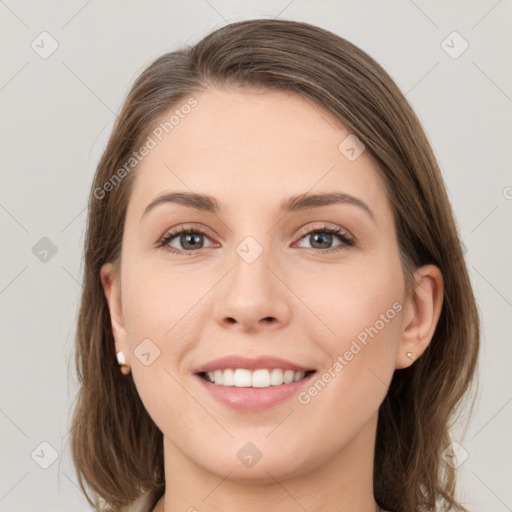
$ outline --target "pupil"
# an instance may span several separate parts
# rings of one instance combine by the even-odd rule
[[[319,237],[320,241],[320,245],[323,239],[327,241],[327,246],[329,246],[331,241],[332,241],[332,235],[330,234],[324,234],[319,233],[312,235],[314,238],[316,244],[316,242]],[[322,247],[320,248],[324,248],[326,247]]]
[[[202,245],[198,239],[203,235],[197,234],[184,234],[181,239],[182,245],[185,249],[187,245],[187,244],[192,248],[197,248],[198,246],[202,246]]]

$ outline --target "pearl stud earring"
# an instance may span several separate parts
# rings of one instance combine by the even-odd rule
[[[122,351],[118,351],[116,354],[117,361],[119,366],[121,367],[120,369],[123,374],[126,375],[130,372],[130,366],[126,364],[126,359],[124,354]]]

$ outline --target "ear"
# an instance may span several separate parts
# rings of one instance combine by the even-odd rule
[[[427,265],[417,269],[414,275],[416,285],[406,303],[404,315],[404,325],[396,359],[396,369],[406,368],[422,355],[430,343],[435,331],[440,315],[443,303],[444,281],[441,272],[437,266]],[[406,353],[413,353],[413,358],[408,357]]]
[[[115,342],[115,348],[116,352],[123,351],[126,359],[126,364],[130,365],[129,358],[130,353],[128,341],[127,331],[124,324],[121,298],[119,277],[118,273],[112,263],[107,263],[101,267],[100,274],[101,280],[108,305],[110,314],[112,331]]]

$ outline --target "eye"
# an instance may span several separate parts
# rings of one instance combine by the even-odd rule
[[[318,249],[323,253],[333,252],[340,250],[345,246],[351,247],[355,245],[355,240],[340,228],[336,227],[331,227],[325,225],[308,232],[300,240],[307,239],[310,241],[310,248],[314,249]],[[333,238],[337,238],[342,242],[334,247],[328,247],[333,243]]]
[[[203,228],[192,226],[186,229],[183,225],[168,231],[156,245],[165,249],[166,251],[177,254],[189,254],[205,248],[204,241],[205,236],[209,241],[209,235]],[[351,247],[355,245],[355,240],[339,227],[332,227],[325,225],[309,231],[299,239],[301,240],[310,238],[310,249],[317,249],[322,253],[327,253],[341,250],[345,247]],[[332,243],[334,238],[338,238],[341,243],[333,247],[329,247]],[[182,247],[175,247],[177,245]]]
[[[168,232],[167,232],[162,239],[158,243],[158,247],[163,247],[169,252],[181,254],[192,253],[199,249],[205,248],[203,238],[209,236],[204,230],[195,227],[185,228],[181,226]],[[176,244],[181,245],[181,247],[176,247]],[[170,245],[173,241],[175,245]]]

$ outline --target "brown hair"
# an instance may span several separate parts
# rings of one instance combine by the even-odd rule
[[[99,511],[101,498],[109,510],[117,510],[147,491],[155,503],[165,491],[162,435],[144,408],[131,376],[122,376],[116,363],[109,311],[100,279],[100,267],[107,262],[119,264],[125,215],[135,172],[129,172],[105,193],[105,183],[113,179],[167,111],[210,85],[276,89],[300,94],[338,117],[341,122],[364,143],[367,152],[378,164],[393,210],[404,272],[409,287],[413,270],[428,263],[439,267],[444,278],[444,297],[441,315],[431,343],[422,356],[409,368],[396,371],[379,412],[374,467],[374,495],[381,508],[405,512],[444,510],[466,511],[455,499],[456,470],[442,461],[441,455],[450,443],[449,427],[473,381],[479,348],[480,330],[477,309],[454,218],[439,167],[419,121],[402,93],[384,69],[361,49],[333,33],[306,23],[284,20],[260,19],[229,24],[208,35],[195,45],[160,56],[142,72],[129,92],[99,163],[91,190],[84,257],[85,261],[83,288],[76,337],[76,367],[81,385],[72,421],[71,445],[80,485],[89,502]],[[92,501],[84,487],[84,480],[93,492]]]

